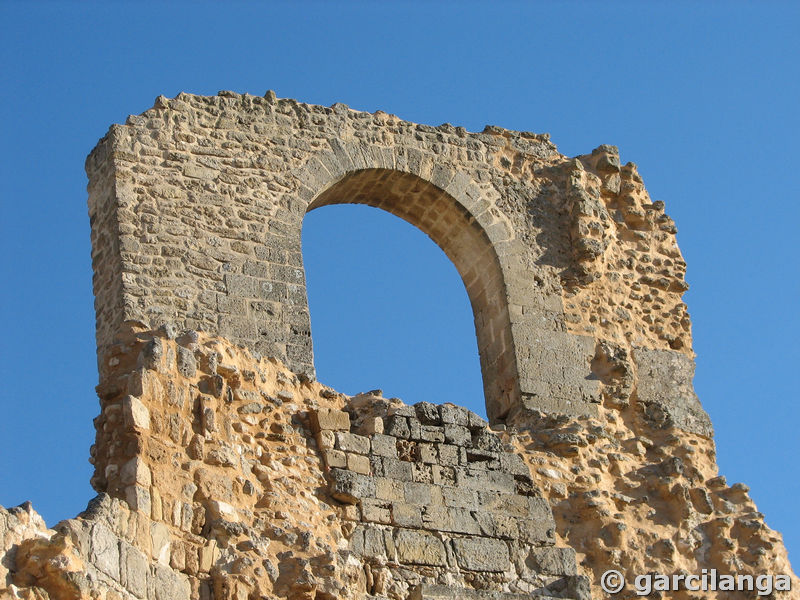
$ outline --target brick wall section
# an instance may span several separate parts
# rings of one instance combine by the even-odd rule
[[[154,328],[166,322],[219,335],[287,363],[293,370],[313,375],[313,354],[301,249],[302,219],[308,210],[329,204],[355,202],[383,208],[425,231],[454,261],[472,302],[489,419],[497,424],[529,409],[570,414],[596,414],[600,392],[591,365],[599,341],[691,355],[690,325],[682,302],[684,265],[674,239],[674,223],[663,213],[663,203],[651,203],[633,164],[621,166],[616,149],[607,145],[574,160],[559,154],[547,136],[488,127],[478,134],[447,124],[435,127],[410,123],[382,112],[360,113],[340,104],[324,107],[280,99],[222,92],[213,98],[181,94],[174,99],[158,98],[154,108],[112,127],[87,160],[94,255],[98,348],[107,348],[121,323],[132,319]]]
[[[494,579],[522,580],[532,591],[547,595],[549,585],[578,598],[583,586],[588,592],[588,581],[576,576],[575,553],[569,548],[554,548],[555,525],[549,505],[532,482],[528,468],[520,456],[508,451],[482,418],[467,410],[448,403],[440,406],[428,403],[389,408],[385,417],[373,415],[383,411],[379,401],[358,409],[358,425],[351,426],[349,412],[326,409],[315,411],[310,418],[319,448],[323,451],[332,497],[357,508],[349,514],[356,519],[351,541],[352,550],[367,561],[395,563],[398,570],[426,566],[440,577],[452,572],[456,581],[467,574],[478,579],[492,573]],[[530,570],[531,564],[541,565],[541,569]]]

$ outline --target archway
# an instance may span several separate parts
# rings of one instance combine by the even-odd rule
[[[304,216],[302,232],[302,252],[313,344],[314,371],[319,380],[339,391],[350,395],[381,387],[384,397],[398,397],[408,404],[424,401],[459,404],[485,417],[485,400],[471,305],[461,278],[452,262],[422,231],[388,212],[364,205],[341,204],[323,207]]]
[[[465,286],[473,312],[480,359],[487,413],[492,421],[502,418],[506,409],[519,397],[518,379],[504,281],[498,257],[486,232],[473,216],[452,196],[438,187],[416,175],[391,169],[360,169],[349,172],[328,186],[309,203],[307,211],[334,204],[362,204],[382,209],[408,222],[428,235],[444,252],[454,264]]]

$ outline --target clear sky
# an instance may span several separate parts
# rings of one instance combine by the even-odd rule
[[[0,0],[0,202],[0,320],[0,504],[8,507],[29,499],[51,524],[80,512],[93,495],[87,458],[97,411],[94,321],[84,159],[107,128],[149,108],[158,94],[277,91],[278,96],[326,105],[341,101],[359,110],[383,110],[412,121],[435,125],[448,122],[479,132],[486,124],[550,134],[562,153],[574,157],[605,143],[619,145],[623,161],[636,161],[653,199],[662,199],[678,227],[678,240],[689,266],[687,302],[693,319],[697,364],[696,389],[715,426],[720,468],[730,482],[745,481],[769,525],[783,532],[791,558],[800,563],[800,522],[796,514],[800,485],[800,400],[798,393],[798,227],[800,223],[797,142],[800,131],[800,3],[553,2],[325,3],[82,2],[73,4]],[[480,410],[483,396],[468,298],[453,266],[428,238],[399,219],[366,207],[327,207],[308,214],[303,237],[319,380],[349,393],[377,388],[408,401],[452,401]]]

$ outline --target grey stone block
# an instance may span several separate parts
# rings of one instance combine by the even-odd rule
[[[439,406],[442,423],[463,426],[467,426],[469,422],[469,411],[465,408],[448,403]]]
[[[138,598],[145,598],[147,593],[147,578],[149,571],[149,562],[146,556],[140,551],[124,541],[120,541],[120,583],[130,592]]]
[[[401,481],[414,481],[412,463],[390,458],[384,458],[382,472],[383,476]]]
[[[441,443],[445,441],[443,428],[439,426],[422,425],[420,430],[419,439],[426,442],[434,442]]]
[[[475,512],[475,518],[480,528],[480,534],[489,537],[513,540],[519,539],[519,526],[517,518],[505,515],[486,512],[480,510]]]
[[[534,547],[529,550],[525,563],[530,569],[537,573],[547,575],[575,575],[577,571],[575,550],[571,548],[539,547]]]
[[[415,528],[422,528],[423,524],[422,515],[422,508],[418,505],[411,504],[403,502],[393,502],[391,506],[391,513],[392,523],[400,527]]]
[[[408,417],[409,433],[409,439],[414,440],[423,440],[422,435],[422,426],[419,420],[414,417]]]
[[[119,538],[105,525],[101,522],[97,522],[91,530],[90,543],[91,550],[90,557],[91,562],[101,571],[116,581],[120,581],[120,563]]]
[[[372,477],[337,468],[334,468],[329,470],[329,476],[331,480],[330,487],[330,492],[333,497],[341,502],[349,504],[355,504],[362,498],[371,497],[375,498],[375,479]]]
[[[434,444],[421,442],[416,447],[414,457],[416,461],[427,464],[435,464],[439,461]]]
[[[400,415],[392,415],[387,417],[384,430],[386,435],[396,437],[394,438],[408,439],[410,435],[410,431],[408,423],[408,418]]]
[[[530,472],[528,467],[521,456],[517,454],[503,452],[500,457],[501,469],[509,472],[513,475],[530,476]]]
[[[411,406],[403,405],[401,406],[393,406],[388,409],[388,416],[416,417],[416,410]]]
[[[257,297],[258,281],[255,277],[240,274],[230,273],[224,276],[226,290],[229,296],[241,298],[253,298]]]
[[[645,414],[656,426],[667,427],[673,425],[687,431],[709,437],[713,437],[713,428],[707,414],[703,409],[693,389],[694,361],[684,354],[674,351],[637,348],[633,352],[633,358],[636,363],[638,372],[637,393],[640,402],[645,408]]]
[[[478,508],[477,492],[472,490],[453,487],[442,487],[441,489],[445,505],[451,507],[474,509]]]
[[[194,377],[197,370],[197,366],[194,354],[191,350],[178,345],[176,358],[178,371],[185,377]]]
[[[464,426],[453,424],[445,424],[444,431],[445,441],[449,444],[460,446],[471,446],[472,438],[468,428]]]
[[[513,475],[500,471],[489,471],[471,468],[466,468],[460,467],[456,469],[456,478],[458,486],[462,486],[468,489],[510,493],[514,493],[516,489],[515,482]]]
[[[486,590],[467,589],[453,585],[436,585],[422,584],[413,588],[406,600],[530,600],[554,600],[555,596],[544,595],[537,592],[535,596],[528,594],[520,594]],[[574,600],[591,600],[587,598],[574,596]]]
[[[147,596],[155,600],[189,600],[191,595],[191,587],[188,578],[181,573],[177,573],[168,567],[157,564],[152,566],[149,582],[150,591]]]
[[[427,505],[431,503],[432,499],[432,485],[424,483],[406,482],[404,485],[404,493],[405,501],[410,504]]]
[[[390,531],[371,527],[357,526],[350,540],[350,550],[360,556],[377,559],[383,559],[390,558],[393,553],[394,543]]]
[[[501,572],[514,569],[509,560],[509,549],[505,542],[489,538],[454,538],[452,542],[458,565],[465,570],[491,572]]]
[[[487,512],[517,517],[527,517],[530,513],[530,507],[529,498],[521,495],[487,491],[478,491],[479,506],[481,510]]]
[[[482,430],[472,437],[472,448],[498,453],[502,451],[502,443],[498,437],[495,434],[488,430]]]
[[[376,433],[371,438],[371,445],[372,453],[382,457],[397,458],[397,438],[389,435],[385,435]]]
[[[488,422],[483,418],[470,410],[468,413],[468,426],[471,430],[475,430],[484,428],[488,427]]]
[[[442,423],[438,408],[436,405],[428,402],[421,402],[414,405],[414,407],[417,419],[424,425],[439,425]]]
[[[450,444],[437,444],[436,446],[439,458],[439,464],[446,466],[456,466],[459,464],[460,450],[458,446]]]
[[[433,534],[404,529],[397,532],[394,540],[398,561],[402,564],[409,564],[433,566],[446,566],[446,552],[443,542]]]

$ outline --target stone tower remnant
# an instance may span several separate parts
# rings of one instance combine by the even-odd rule
[[[599,578],[608,568],[627,573],[785,573],[796,584],[779,535],[767,528],[742,484],[729,485],[717,474],[711,425],[691,386],[694,369],[689,316],[683,301],[685,266],[662,202],[651,202],[634,164],[621,165],[616,147],[605,146],[571,159],[559,153],[548,136],[489,127],[479,134],[447,124],[435,127],[406,122],[393,115],[303,104],[290,100],[222,92],[213,98],[181,94],[111,128],[87,159],[100,385],[92,484],[100,494],[84,513],[48,531],[28,505],[0,513],[0,594],[26,598],[379,599],[495,599],[604,597]],[[347,398],[316,381],[301,245],[302,218],[311,209],[345,202],[381,207],[426,232],[452,260],[464,282],[473,309],[489,422],[453,404],[403,404],[376,391]],[[717,597],[678,591],[673,598]],[[631,586],[619,597],[636,597]]]

